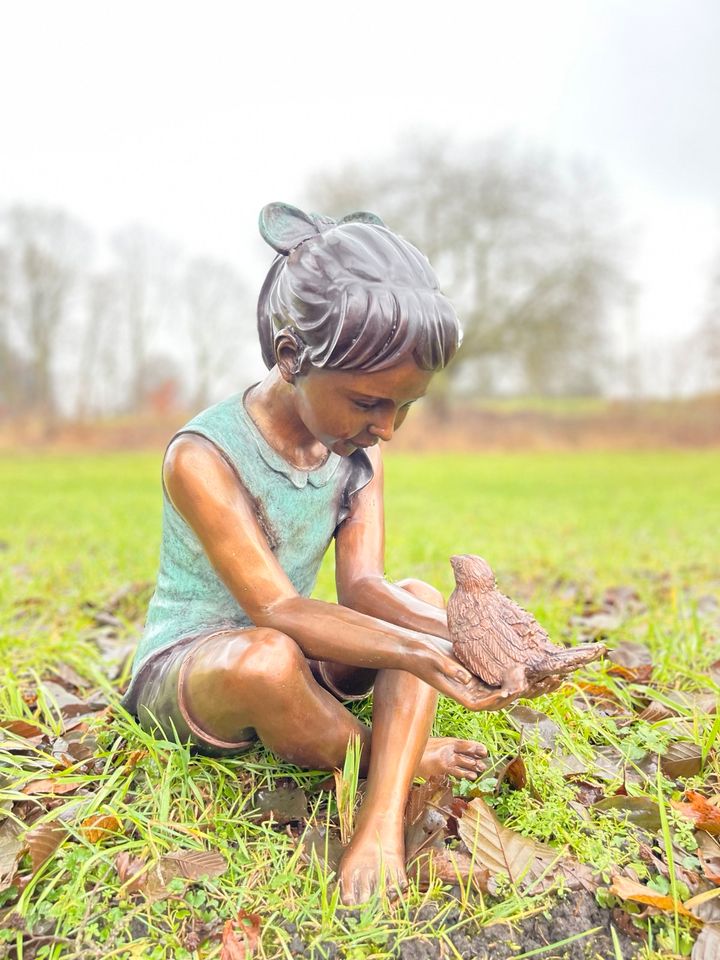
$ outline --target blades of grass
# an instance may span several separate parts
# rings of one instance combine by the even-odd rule
[[[576,934],[562,940],[551,943],[517,955],[513,960],[526,960],[526,958],[537,956],[552,949],[561,947],[596,933],[603,928],[599,926],[589,930]]]
[[[610,923],[610,928],[611,936],[613,943],[613,947],[615,958],[615,960],[624,960],[618,936],[614,925]]]
[[[680,931],[679,916],[677,905],[679,900],[678,893],[672,841],[663,792],[663,779],[659,761],[656,780],[657,784],[657,799],[661,825],[661,830],[665,847],[666,858],[669,874],[671,892],[673,899],[675,943],[675,952],[680,953]]]
[[[701,759],[702,767],[704,767],[708,756],[720,731],[720,712],[718,712],[715,717],[714,721],[706,737],[702,738],[701,749],[702,750]]]

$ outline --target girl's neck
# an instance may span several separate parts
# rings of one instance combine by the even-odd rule
[[[293,386],[284,380],[276,366],[269,371],[264,380],[252,388],[245,396],[245,406],[248,413],[268,443],[286,460],[298,469],[309,471],[321,466],[328,457],[328,449],[310,433],[298,414],[295,403],[295,392]]]

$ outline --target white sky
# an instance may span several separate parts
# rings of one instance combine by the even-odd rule
[[[131,220],[147,223],[192,253],[216,255],[235,262],[256,290],[271,256],[257,236],[256,216],[268,200],[299,202],[307,177],[352,159],[382,157],[409,128],[441,131],[459,140],[506,133],[566,156],[579,156],[599,163],[614,185],[637,239],[633,272],[640,288],[635,319],[640,339],[675,337],[698,323],[711,263],[720,248],[720,5],[716,0],[513,0],[503,2],[361,2],[196,2],[72,0],[6,2],[0,6],[0,203],[41,202],[64,207],[104,236]]]

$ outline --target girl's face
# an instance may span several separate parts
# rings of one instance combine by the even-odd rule
[[[295,392],[297,413],[311,434],[336,454],[347,457],[359,448],[373,445],[381,439],[388,441],[403,422],[412,403],[424,395],[434,372],[420,369],[411,357],[390,368],[375,372],[327,370],[313,367],[305,374],[295,377]]]

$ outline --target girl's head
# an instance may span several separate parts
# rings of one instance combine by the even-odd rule
[[[439,290],[438,281],[427,259],[413,246],[387,228],[378,217],[365,213],[352,214],[337,222],[324,217],[310,216],[286,204],[272,203],[263,208],[260,215],[260,234],[278,253],[261,290],[258,305],[258,327],[263,359],[269,369],[277,363],[277,342],[285,335],[297,341],[299,369],[310,365],[324,369],[376,371],[390,367],[411,357],[420,369],[434,372],[447,364],[457,350],[461,337],[458,319],[450,302]]]
[[[297,386],[297,411],[312,434],[340,455],[391,437],[404,418],[411,403],[425,392],[433,373],[450,362],[462,339],[457,316],[449,300],[440,292],[435,274],[423,254],[387,228],[376,216],[366,213],[351,214],[339,221],[307,214],[287,205],[276,203],[264,207],[260,216],[261,235],[278,253],[263,286],[258,303],[258,328],[264,362],[270,368],[277,365],[283,378]]]

